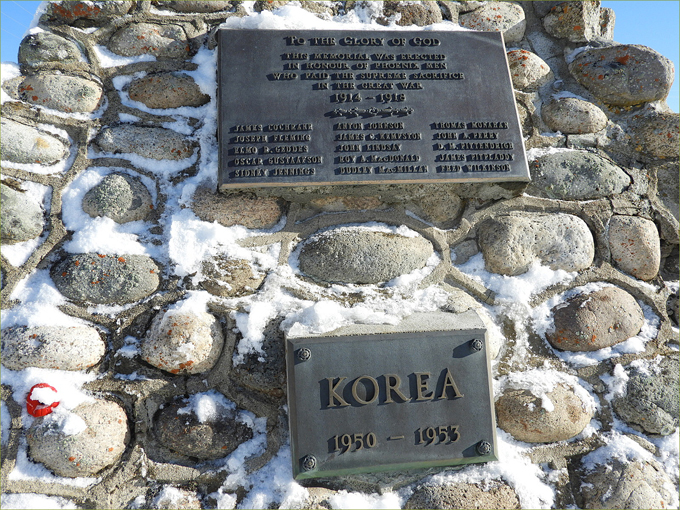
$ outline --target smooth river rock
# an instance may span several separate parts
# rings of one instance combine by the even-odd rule
[[[75,326],[71,327],[51,326],[31,327],[20,326],[2,329],[2,365],[11,370],[21,370],[32,367],[60,370],[83,370],[95,365],[99,362],[105,353],[106,346],[99,333],[95,328],[88,326]]]
[[[184,312],[171,310],[167,312],[160,312],[153,320],[142,345],[141,351],[142,359],[152,365],[172,374],[196,374],[210,370],[218,359],[224,344],[224,339],[220,322],[212,315],[206,312]]]
[[[399,13],[400,17],[396,24],[400,26],[426,26],[442,22],[443,18],[441,9],[436,1],[421,1],[412,3],[394,2],[385,2],[383,9],[384,15],[389,17]]]
[[[63,74],[39,73],[26,77],[19,88],[21,99],[33,105],[42,106],[67,113],[90,113],[99,108],[103,98],[103,88],[101,84],[95,81],[76,76],[71,76]]]
[[[50,275],[58,290],[65,296],[75,302],[112,305],[116,304],[120,305],[134,302],[144,298],[155,292],[159,284],[159,268],[151,258],[141,255],[107,255],[92,253],[70,254],[51,268]]]
[[[564,134],[575,134],[592,133],[600,131],[606,127],[608,119],[602,110],[592,103],[578,98],[568,97],[564,97],[551,100],[548,104],[544,104],[541,109],[541,115],[543,120],[553,131],[560,132]]]
[[[129,437],[126,413],[120,405],[103,399],[78,405],[72,412],[86,428],[74,434],[70,427],[63,427],[59,418],[64,411],[56,411],[43,418],[36,419],[26,434],[29,447],[29,454],[32,459],[43,464],[59,476],[70,477],[81,477],[94,475],[103,469],[117,462],[125,449]]]
[[[536,91],[539,87],[553,79],[553,74],[547,63],[536,54],[525,50],[519,49],[507,52],[507,56],[513,88],[527,92]]]
[[[497,422],[499,427],[512,435],[515,439],[530,443],[547,443],[567,440],[579,434],[589,424],[592,417],[592,412],[588,411],[582,401],[572,389],[563,384],[559,384],[551,391],[545,394],[555,408],[550,411],[544,408],[542,399],[536,396],[529,391],[520,389],[506,390],[495,403]]]
[[[638,334],[644,323],[644,314],[634,297],[622,289],[615,287],[606,287],[600,290],[586,294],[580,294],[553,309],[554,328],[545,335],[554,348],[569,351],[593,351],[618,344]]]
[[[269,229],[278,224],[285,211],[285,203],[282,199],[267,197],[257,197],[251,194],[243,193],[228,195],[217,193],[213,190],[206,187],[199,187],[194,194],[192,209],[201,220],[209,222],[216,222],[227,227],[238,225],[253,229]]]
[[[205,290],[214,295],[224,297],[238,297],[255,293],[257,288],[261,285],[267,273],[255,273],[247,260],[239,259],[231,259],[218,256],[202,262],[202,273],[205,278],[200,284]]]
[[[63,37],[47,32],[41,32],[27,35],[21,42],[18,53],[18,62],[23,65],[34,66],[48,62],[72,63],[80,61],[81,52],[77,44]]]
[[[456,483],[441,485],[426,485],[416,488],[404,505],[404,509],[475,509],[479,508],[498,509],[521,509],[519,498],[513,489],[506,483],[496,480],[486,480],[482,484],[468,483]]]
[[[13,244],[33,239],[42,233],[44,221],[42,205],[26,191],[22,192],[2,183],[0,187],[0,198],[1,202],[0,213],[0,232],[2,244]]]
[[[316,236],[304,245],[299,256],[300,269],[305,274],[320,281],[360,284],[373,284],[390,280],[396,277],[424,267],[433,250],[432,243],[421,237],[408,237],[396,234],[352,228],[340,228],[330,230]]]
[[[608,47],[587,49],[577,55],[569,65],[570,72],[582,86],[589,90],[595,97],[608,104],[616,106],[629,106],[666,98],[673,82],[674,65],[671,61],[652,49],[642,45],[616,45]]]
[[[3,117],[0,121],[0,134],[2,159],[16,163],[25,164],[32,164],[51,165],[65,158],[69,153],[68,146],[60,139],[39,129]]]
[[[128,91],[130,99],[141,102],[149,108],[162,108],[197,107],[210,102],[210,96],[202,93],[199,86],[193,78],[186,74],[177,72],[166,72],[148,75],[133,81],[130,85]]]
[[[189,56],[191,49],[186,33],[181,26],[172,24],[133,23],[118,30],[109,40],[108,47],[112,52],[122,56],[152,55],[162,59],[183,59]]]
[[[531,186],[549,198],[563,200],[589,200],[611,196],[621,193],[630,185],[631,179],[621,168],[612,161],[599,155],[583,151],[566,151],[547,154],[530,163],[530,168],[532,180]]]
[[[488,271],[513,276],[525,273],[536,260],[554,270],[576,271],[590,267],[594,257],[594,244],[593,237],[585,222],[578,217],[566,214],[516,213],[516,214],[491,218],[482,223],[479,228],[478,240]]]
[[[680,129],[679,114],[670,112],[659,113],[658,111],[650,114],[634,119],[631,125],[635,150],[643,154],[652,158],[667,159],[678,158],[679,137]]]
[[[610,219],[608,231],[609,245],[612,260],[615,266],[641,280],[651,280],[658,274],[661,258],[659,233],[655,224],[650,220],[635,216],[629,216],[615,215]]]

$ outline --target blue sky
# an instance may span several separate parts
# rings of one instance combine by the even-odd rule
[[[651,1],[645,0],[627,0],[625,1],[603,1],[602,6],[614,8],[616,16],[614,38],[617,42],[629,44],[641,44],[652,48],[673,61],[675,68],[675,80],[667,102],[675,112],[680,111],[679,102],[680,102],[678,78],[680,63],[679,49],[680,49],[679,23],[680,17],[680,1],[674,0]],[[1,60],[16,62],[18,47],[24,33],[28,28],[35,12],[41,2],[0,0],[1,17],[0,22],[1,33],[0,40]]]

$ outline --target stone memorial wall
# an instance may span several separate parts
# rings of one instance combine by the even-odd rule
[[[2,65],[2,487],[4,508],[30,494],[65,508],[339,508],[347,505],[416,508],[662,508],[678,506],[678,116],[664,102],[673,80],[673,63],[649,47],[615,43],[615,14],[597,2],[357,1],[293,2],[175,1],[44,2],[37,26],[21,43],[17,66]],[[502,31],[532,182],[395,183],[248,188],[218,192],[217,28],[233,29],[340,30],[467,30]],[[488,336],[500,460],[457,469],[435,468],[293,481],[287,410],[285,342],[293,338],[380,332],[403,323],[450,323],[473,312],[484,322]],[[443,93],[431,100],[447,104]]]

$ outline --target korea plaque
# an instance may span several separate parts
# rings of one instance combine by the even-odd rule
[[[497,460],[494,409],[490,374],[487,332],[475,311],[457,315],[436,312],[418,315],[420,324],[426,324],[428,331],[418,331],[418,320],[412,332],[396,332],[288,339],[286,345],[289,411],[293,473],[297,479],[336,476],[368,472],[450,466]]]
[[[498,32],[446,31],[397,31],[243,30],[221,29],[219,33],[218,94],[219,106],[219,190],[249,187],[349,184],[529,181],[529,174],[502,34]]]

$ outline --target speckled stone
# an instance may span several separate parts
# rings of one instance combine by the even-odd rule
[[[84,370],[99,363],[106,350],[106,346],[99,333],[95,328],[88,326],[61,327],[53,326],[32,327],[18,326],[2,330],[2,365],[11,370],[21,370],[32,367],[60,370]]]
[[[629,106],[666,98],[673,82],[673,62],[652,49],[641,45],[615,45],[608,47],[587,49],[578,54],[569,65],[569,70],[579,83],[599,99],[608,104],[616,106]]]
[[[269,229],[278,224],[285,211],[285,203],[282,199],[267,197],[257,197],[251,194],[243,193],[228,195],[217,193],[207,187],[199,187],[193,195],[193,211],[201,220],[209,222],[217,222],[224,226],[242,225],[247,228],[256,229]]]
[[[36,106],[41,106],[68,113],[90,113],[98,109],[103,98],[103,89],[100,83],[95,81],[76,76],[71,76],[63,74],[43,73],[26,76],[19,89],[21,99]]]
[[[160,312],[153,320],[141,347],[142,359],[152,365],[172,374],[195,374],[207,371],[213,367],[221,352],[224,344],[224,339],[220,323],[214,316],[206,312],[205,313],[172,311]]]
[[[0,232],[2,244],[13,244],[33,239],[42,233],[44,221],[42,206],[27,192],[21,192],[3,183],[0,187],[0,198],[1,202],[0,213]]]
[[[119,223],[124,223],[132,221],[144,220],[153,209],[153,202],[149,191],[141,181],[126,174],[114,173],[106,176],[102,181],[87,192],[83,198],[82,207],[85,212],[93,217],[103,216],[108,217]]]
[[[603,40],[612,41],[614,37],[614,32],[616,16],[614,10],[610,8],[606,7],[600,7],[600,36]]]
[[[153,293],[159,286],[159,268],[150,257],[139,255],[105,255],[93,253],[70,254],[51,268],[50,275],[57,288],[64,296],[78,303],[86,302],[95,304],[120,305],[134,302],[144,298]]]
[[[159,160],[182,160],[192,156],[194,149],[193,144],[184,136],[172,130],[159,127],[144,127],[125,124],[102,129],[93,142],[101,151],[115,154],[126,153],[132,153],[147,158]]]
[[[48,2],[46,11],[40,21],[48,20],[53,22],[71,24],[75,26],[86,27],[105,23],[128,13],[133,4],[131,0],[122,0],[113,2],[107,1],[82,1]]]
[[[591,509],[631,509],[666,508],[673,498],[674,484],[658,462],[652,459],[646,460],[635,459],[631,461],[627,460],[623,462],[618,459],[613,459],[606,465],[599,465],[584,476],[580,489],[583,504],[582,508]]]
[[[525,15],[521,6],[517,4],[508,2],[487,2],[481,7],[471,12],[459,15],[459,22],[461,26],[474,30],[485,31],[499,31],[503,33],[505,44],[512,43],[521,41],[524,36],[526,26]]]
[[[679,154],[680,138],[679,139],[680,127],[680,114],[671,112],[663,113],[655,113],[634,119],[631,126],[632,130],[633,142],[635,150],[649,157],[663,159],[678,158]]]
[[[609,246],[612,260],[615,266],[641,280],[650,280],[656,276],[659,270],[661,257],[659,233],[654,222],[641,217],[616,215],[611,218],[608,230]]]
[[[323,232],[304,244],[299,256],[300,270],[305,274],[320,281],[362,284],[372,284],[390,280],[400,275],[409,273],[424,266],[433,252],[432,244],[420,236],[410,237],[354,228],[340,228]],[[400,253],[399,257],[395,257],[394,253]]]
[[[657,195],[676,220],[680,219],[680,169],[677,161],[673,162],[666,162],[653,166],[657,179]],[[677,237],[677,232],[673,237]]]
[[[64,411],[55,412],[43,418],[36,419],[27,432],[26,436],[28,441],[30,457],[37,462],[41,462],[58,476],[73,477],[91,476],[118,461],[124,451],[129,437],[126,413],[117,403],[103,400],[96,400],[92,402],[84,403],[74,409],[73,413],[87,424],[87,429],[73,435],[67,435],[61,426],[59,418]]]
[[[638,334],[644,323],[644,315],[635,298],[625,291],[616,287],[607,287],[591,293],[578,295],[553,309],[554,328],[546,334],[548,341],[557,349],[569,351],[593,351],[618,344]]]
[[[554,37],[559,38],[564,38],[572,42],[585,42],[601,36],[600,17],[600,2],[596,1],[581,1],[577,2],[567,1],[554,6],[545,16],[543,20],[543,25],[548,33]]]
[[[421,1],[414,3],[392,2],[385,2],[383,9],[384,16],[389,17],[399,15],[399,20],[395,23],[400,26],[426,26],[441,22],[443,19],[441,10],[435,1]]]
[[[212,0],[207,1],[183,0],[181,1],[161,1],[153,2],[158,8],[165,9],[169,9],[183,13],[209,13],[230,10],[233,6],[231,1]]]
[[[554,99],[547,104],[543,105],[541,109],[541,115],[543,120],[553,131],[560,132],[564,134],[577,134],[598,132],[606,127],[608,119],[602,110],[592,103],[581,99],[568,97]]]
[[[63,37],[47,32],[41,32],[27,35],[20,43],[18,54],[18,62],[23,65],[34,66],[44,63],[51,62],[71,63],[80,61],[81,52],[76,43]]]
[[[141,102],[149,108],[162,108],[197,107],[210,102],[210,96],[203,94],[195,80],[188,75],[177,72],[167,72],[148,75],[142,78],[133,81],[130,85],[128,91],[130,99]]]
[[[108,43],[108,47],[113,53],[123,56],[151,55],[161,59],[186,59],[190,54],[192,50],[182,26],[170,24],[134,23],[124,27],[113,34]]]
[[[613,400],[612,404],[617,414],[632,427],[645,433],[665,436],[674,433],[678,426],[679,420],[679,403],[678,382],[680,374],[678,357],[663,357],[656,367],[655,362],[647,363],[647,371],[640,371],[630,376],[626,384],[626,394]]]
[[[616,195],[627,189],[631,182],[630,177],[614,162],[599,155],[583,151],[570,151],[545,154],[529,164],[532,180],[531,189],[540,190],[540,194],[552,199],[567,200],[589,200]]]
[[[488,270],[497,273],[512,276],[525,273],[536,260],[554,270],[576,271],[590,267],[594,257],[594,241],[592,235],[585,222],[576,216],[565,214],[516,213],[516,214],[487,219],[479,228],[478,241]]]
[[[222,458],[234,451],[240,445],[253,437],[252,429],[242,421],[234,408],[227,408],[220,405],[215,405],[216,411],[213,416],[201,422],[197,414],[189,409],[182,411],[190,405],[187,398],[167,405],[158,413],[154,421],[154,431],[159,441],[168,448],[183,455],[204,460]]]
[[[528,390],[515,389],[505,391],[497,400],[495,406],[498,426],[510,434],[516,439],[530,443],[548,443],[567,440],[577,435],[589,424],[593,414],[585,408],[584,404],[573,389],[559,383],[554,389],[546,394],[554,406],[553,411],[547,411],[543,406],[541,398],[535,396]]]
[[[51,165],[65,158],[69,152],[67,145],[58,138],[39,129],[2,117],[0,121],[0,134],[2,159],[17,163],[26,164],[37,163],[43,165]]]
[[[202,263],[202,272],[205,279],[200,284],[203,289],[214,295],[222,297],[238,297],[255,293],[264,280],[266,273],[255,274],[248,261],[240,259],[230,259],[217,257],[207,260]]]
[[[535,91],[541,86],[553,79],[553,74],[547,63],[536,54],[525,50],[520,49],[509,51],[507,55],[510,73],[514,88],[527,92]]]
[[[484,484],[464,483],[459,483],[440,485],[424,485],[415,489],[414,493],[409,498],[404,505],[404,509],[478,509],[482,508],[495,509],[521,509],[519,498],[513,489],[504,482],[496,480],[487,480]]]

